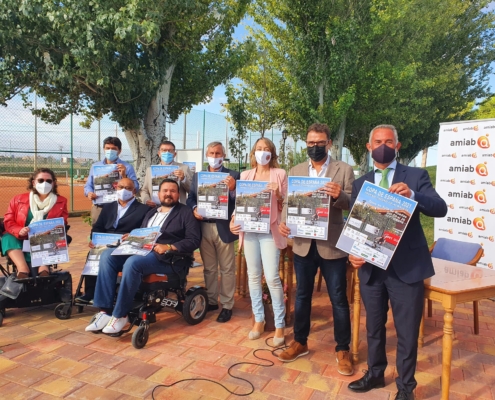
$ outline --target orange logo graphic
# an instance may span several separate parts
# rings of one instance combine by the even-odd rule
[[[493,269],[493,263],[488,263],[488,268]]]
[[[473,225],[476,229],[484,231],[486,228],[483,217],[479,218],[479,217],[473,219]]]
[[[477,158],[477,153],[472,153],[472,158]]]
[[[469,182],[473,185],[475,185],[475,180],[474,179]]]
[[[450,229],[448,230],[449,234],[453,234],[453,229]]]
[[[494,242],[494,236],[489,236],[489,240],[492,242]]]
[[[476,173],[481,176],[487,176],[488,174],[488,170],[486,164],[487,164],[486,162],[482,164],[478,164],[476,167]]]
[[[470,206],[469,209],[470,211],[474,211],[474,207],[472,206]]]
[[[450,204],[449,207],[450,209],[454,209],[454,204]]]
[[[473,127],[474,131],[478,131],[479,130],[478,125],[476,125]]]
[[[455,184],[455,179],[454,178],[449,181],[453,184]]]
[[[454,127],[453,130],[453,132],[458,132],[458,128],[456,127]]]
[[[457,157],[456,153],[452,153],[452,158],[457,158]]]
[[[473,236],[472,232],[468,232],[467,236],[471,238],[473,237]]]
[[[480,136],[477,141],[478,146],[483,149],[487,149],[491,146],[490,145],[488,137],[489,136],[488,134],[484,136]]]
[[[484,190],[480,191],[475,192],[474,197],[476,201],[483,204],[487,203],[487,199]]]
[[[495,209],[491,208],[493,209],[490,209],[490,213],[492,214],[495,214]]]

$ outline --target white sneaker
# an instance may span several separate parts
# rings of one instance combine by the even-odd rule
[[[108,323],[111,319],[111,316],[102,311],[94,315],[93,322],[85,328],[85,331],[101,331]]]
[[[108,323],[103,329],[103,333],[111,334],[115,334],[121,331],[128,322],[129,322],[128,317],[117,318],[113,316],[112,316]]]

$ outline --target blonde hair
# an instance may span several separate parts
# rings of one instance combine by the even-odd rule
[[[255,155],[256,147],[259,141],[263,140],[266,144],[269,149],[271,154],[271,158],[269,162],[269,168],[279,168],[278,157],[277,153],[276,152],[276,148],[273,142],[264,136],[263,138],[261,138],[257,139],[250,153],[250,160],[251,168],[255,168],[257,167],[257,163]]]

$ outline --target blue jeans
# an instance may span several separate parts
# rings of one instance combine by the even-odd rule
[[[247,265],[248,281],[254,317],[256,322],[263,322],[265,318],[262,297],[262,273],[263,271],[271,296],[276,328],[282,328],[286,325],[284,319],[285,313],[284,295],[279,273],[279,263],[280,251],[276,246],[273,238],[271,234],[266,234],[247,232],[244,237],[244,252]]]
[[[99,270],[94,299],[94,305],[106,311],[113,309],[112,316],[119,318],[125,317],[131,309],[135,295],[139,288],[143,276],[155,273],[166,274],[174,273],[171,266],[158,260],[153,251],[145,256],[134,255],[130,256],[125,256],[121,255],[115,256],[110,255],[114,249],[108,249],[101,254]],[[114,301],[116,289],[116,283],[119,272],[122,272],[122,278],[116,302],[114,307]]]
[[[305,346],[310,331],[311,317],[312,296],[315,284],[315,278],[319,267],[325,280],[333,311],[334,329],[334,337],[336,344],[336,351],[344,350],[348,351],[351,338],[350,311],[346,291],[347,284],[346,279],[346,257],[337,259],[328,260],[321,257],[318,252],[315,240],[313,240],[308,254],[304,257],[294,254],[294,269],[296,274],[297,284],[295,306],[294,339]]]

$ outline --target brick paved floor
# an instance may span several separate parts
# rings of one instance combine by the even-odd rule
[[[74,399],[115,399],[150,398],[152,389],[159,383],[170,383],[184,378],[203,377],[216,380],[239,393],[247,392],[246,384],[228,377],[227,370],[231,364],[241,361],[256,362],[252,351],[257,348],[267,348],[263,340],[270,335],[266,332],[260,340],[253,341],[246,339],[251,325],[249,298],[236,298],[233,318],[229,323],[221,324],[215,321],[217,313],[210,313],[199,326],[189,326],[179,315],[169,312],[159,313],[157,323],[151,325],[149,342],[144,349],[137,350],[132,347],[130,334],[115,338],[83,332],[95,309],[87,308],[80,315],[75,312],[68,321],[54,318],[53,307],[46,307],[8,311],[0,333],[0,398],[12,400],[61,398]],[[323,293],[315,293],[311,334],[309,342],[310,355],[285,365],[266,352],[266,357],[275,361],[275,366],[268,368],[246,365],[236,367],[237,374],[251,381],[257,389],[250,399],[359,399],[370,400],[393,399],[396,389],[394,381],[396,374],[394,363],[396,340],[392,318],[389,314],[388,349],[389,366],[386,375],[386,388],[359,395],[347,391],[347,382],[361,376],[361,370],[365,369],[366,348],[363,315],[360,328],[360,362],[353,377],[344,377],[337,373],[334,353],[333,324],[328,297]],[[454,343],[451,394],[450,399],[495,399],[495,303],[485,301],[480,303],[480,336],[473,335],[471,303],[457,307],[454,323],[457,339]],[[415,394],[418,399],[438,399],[440,391],[441,359],[441,343],[443,314],[439,305],[434,303],[434,316],[426,320],[425,347],[419,351],[417,378],[419,384]],[[217,386],[206,382],[185,382],[169,389],[158,389],[155,397],[161,399],[239,399]],[[70,220],[73,239],[70,251],[71,263],[62,266],[71,271],[75,288],[88,250],[86,246],[89,229],[79,217]],[[195,268],[190,273],[190,284],[202,284],[202,268]]]

